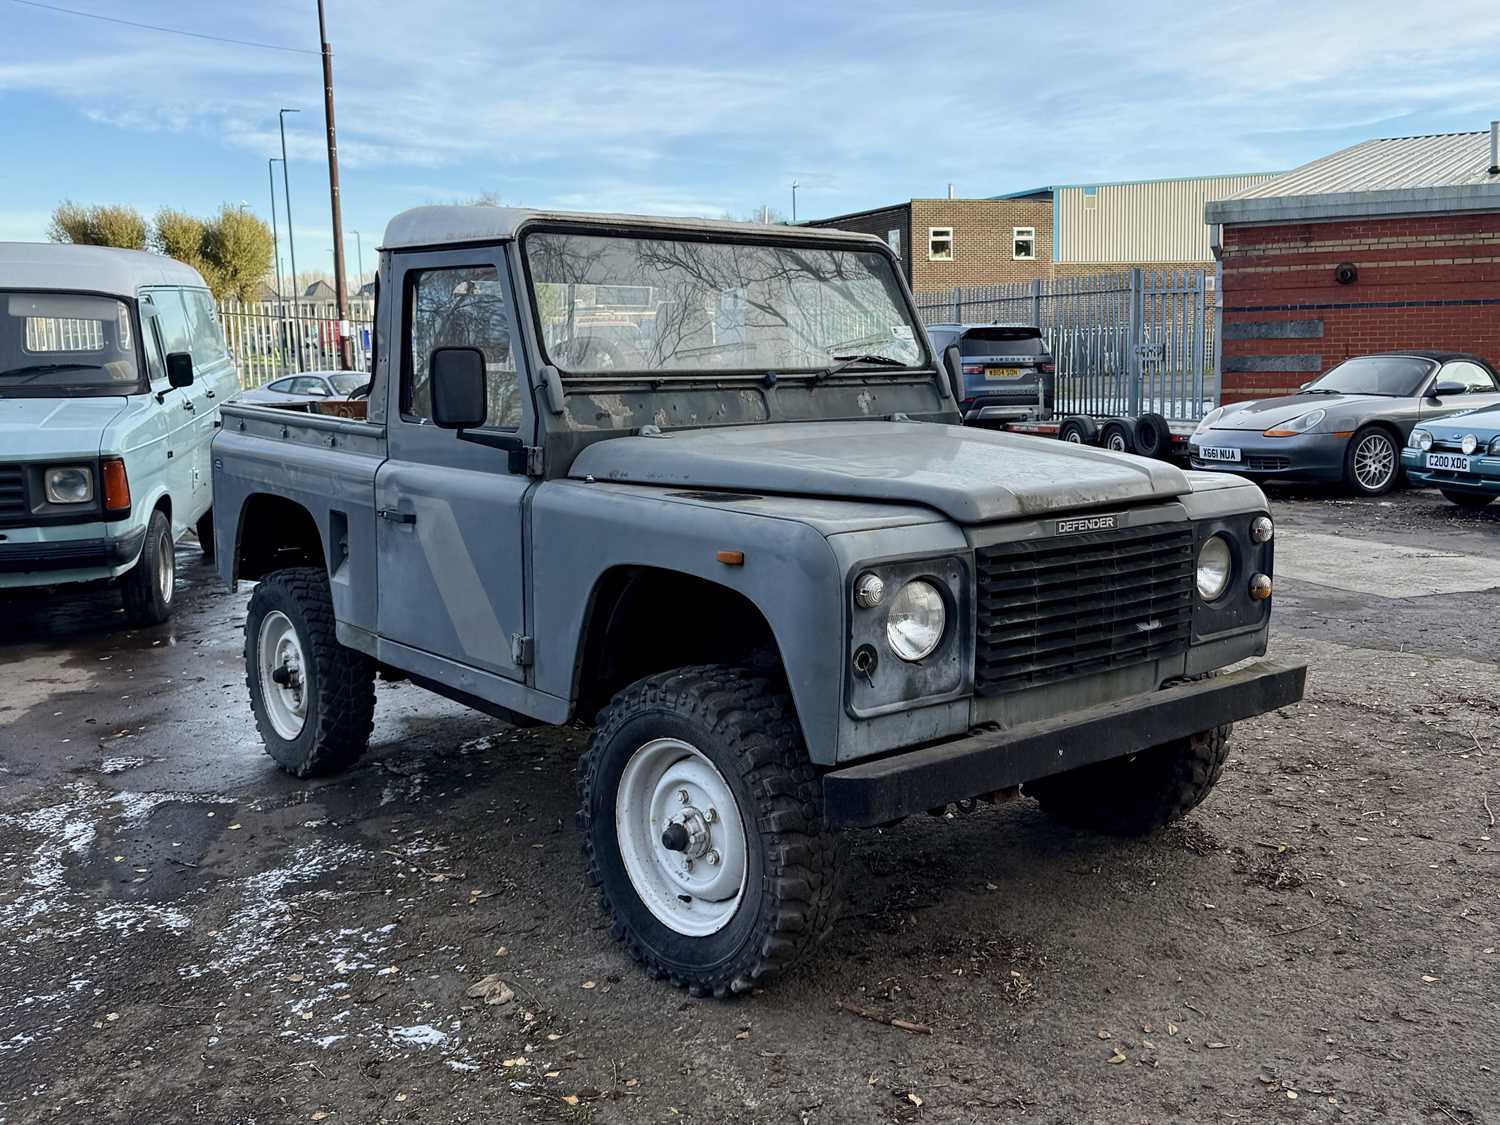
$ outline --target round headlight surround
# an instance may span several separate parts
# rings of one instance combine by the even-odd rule
[[[1234,556],[1230,543],[1224,535],[1216,533],[1205,540],[1198,553],[1195,570],[1196,587],[1202,602],[1211,603],[1223,596],[1229,587],[1234,568]]]
[[[1410,444],[1414,447],[1424,452],[1431,449],[1433,442],[1432,434],[1428,431],[1423,429],[1417,429],[1412,431],[1410,438]]]
[[[1461,440],[1460,447],[1463,454],[1468,455],[1474,455],[1480,446],[1476,435],[1472,433],[1468,433],[1463,436]]]
[[[905,583],[890,600],[886,623],[886,641],[896,656],[909,663],[916,663],[929,657],[939,648],[946,634],[947,618],[946,600],[939,586],[924,578],[913,578]]]
[[[57,466],[45,470],[43,477],[45,499],[48,503],[68,505],[90,503],[94,498],[93,472],[86,466]]]

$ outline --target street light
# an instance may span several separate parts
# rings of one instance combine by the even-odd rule
[[[357,254],[357,259],[359,271],[359,277],[360,287],[362,290],[363,282],[362,246],[361,233],[357,230],[352,231],[356,238]]]
[[[268,178],[270,189],[270,197],[273,226],[273,257],[275,268],[277,296],[279,304],[284,302],[284,293],[280,268],[279,249],[279,238],[274,187],[274,171],[272,167],[280,158],[268,158]]]
[[[795,225],[797,221],[797,192],[799,185],[798,181],[794,178],[791,185],[792,201],[792,223]]]
[[[282,153],[283,172],[288,229],[289,249],[294,297],[294,302],[300,298],[295,261],[295,252],[292,217],[290,204],[289,169],[287,158],[284,117],[288,113],[298,113],[300,109],[290,108],[280,108],[279,119]],[[296,307],[294,303],[294,316]]]

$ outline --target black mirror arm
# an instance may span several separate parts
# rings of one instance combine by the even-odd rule
[[[528,472],[528,458],[525,445],[519,434],[467,430],[459,429],[455,436],[460,440],[507,452],[509,471],[514,474]]]

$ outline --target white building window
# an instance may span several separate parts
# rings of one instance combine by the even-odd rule
[[[1036,244],[1035,227],[1013,227],[1013,260],[1032,260],[1036,258],[1035,248]]]
[[[902,244],[901,232],[899,228],[893,228],[888,231],[887,240],[889,246],[899,259],[902,254]]]
[[[932,261],[953,261],[953,228],[929,227],[929,241],[928,258]]]

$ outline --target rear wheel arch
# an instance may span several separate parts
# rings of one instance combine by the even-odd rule
[[[255,493],[248,496],[240,508],[233,547],[233,579],[257,580],[276,570],[294,567],[314,567],[326,570],[326,555],[322,534],[312,513],[298,501],[267,493]]]
[[[715,664],[750,668],[773,679],[785,677],[782,654],[768,617],[749,596],[731,587],[695,575],[653,566],[621,565],[602,572],[591,591],[575,659],[573,689],[579,715],[590,721],[621,689],[645,677],[689,665]]]

